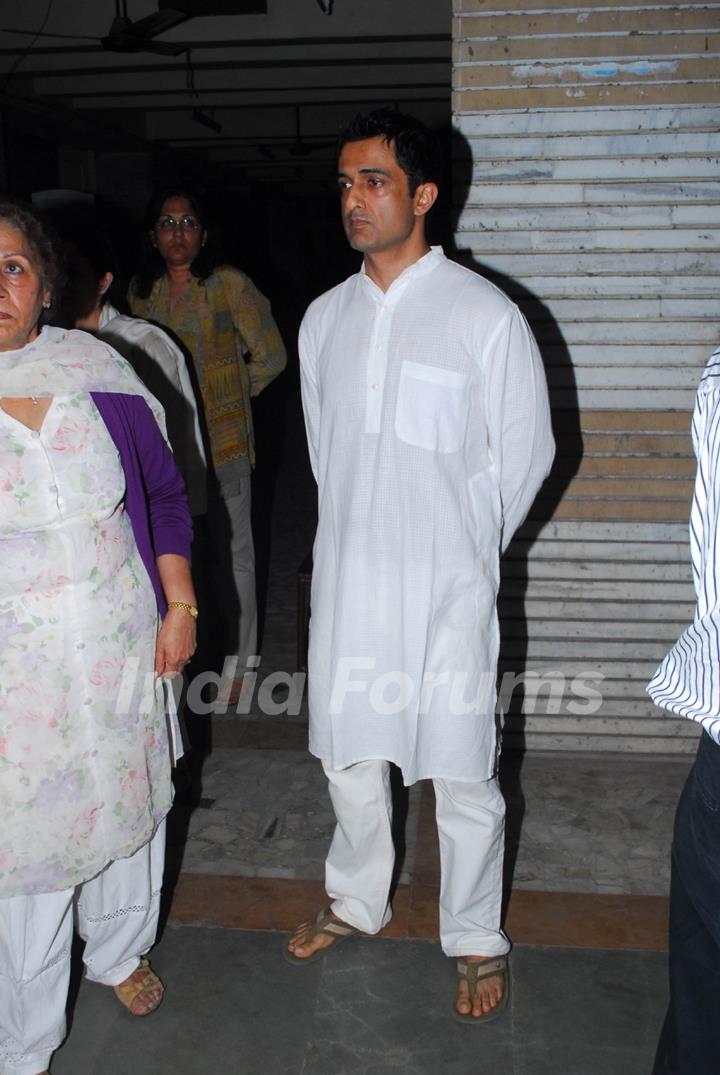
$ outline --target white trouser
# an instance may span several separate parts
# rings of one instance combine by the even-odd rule
[[[238,620],[236,642],[234,653],[238,654],[237,674],[242,675],[249,657],[257,654],[257,615],[254,547],[251,523],[251,474],[237,476],[232,482],[220,482],[220,498],[227,512],[229,528],[231,565],[237,600]]]
[[[434,779],[441,866],[439,916],[441,945],[447,956],[475,955],[500,955],[509,951],[510,943],[500,927],[505,804],[495,779],[476,783]],[[333,770],[324,765],[337,824],[326,863],[326,890],[332,901],[332,910],[342,920],[367,933],[377,933],[391,917],[388,896],[394,862],[394,851],[391,834],[391,803],[388,762],[364,760],[343,770]]]
[[[86,942],[83,958],[88,979],[107,985],[117,985],[132,974],[143,955],[154,943],[158,920],[165,847],[165,825],[163,821],[153,839],[129,858],[113,861],[98,876],[73,889],[37,895],[0,899],[0,1075],[34,1075],[47,1069],[53,1052],[65,1037],[65,1011],[70,970],[74,905],[76,910],[78,930]]]

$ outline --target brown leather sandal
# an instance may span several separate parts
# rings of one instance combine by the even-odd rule
[[[311,955],[306,957],[296,956],[285,947],[284,954],[287,961],[295,965],[307,964],[322,958],[338,944],[343,940],[359,932],[357,929],[336,919],[329,906],[318,912],[314,920],[307,924],[303,944],[308,944],[317,934],[324,934],[332,938],[332,943],[323,948],[319,949]]]
[[[159,1007],[164,995],[164,987],[162,981],[150,968],[149,960],[142,958],[138,967],[125,981],[113,987],[115,994],[129,1013],[135,1017],[142,1017],[153,1013]],[[132,1011],[132,1005],[138,997],[158,989],[159,986],[160,992],[152,1008],[146,1011]]]
[[[473,1016],[472,1011],[463,1014],[456,1009],[457,997],[453,1003],[453,1014],[457,1020],[466,1024],[485,1024],[500,1016],[507,1007],[510,991],[510,976],[507,954],[478,962],[470,962],[465,959],[458,960],[457,967],[458,979],[467,982],[469,1002],[472,1006],[478,982],[491,977],[502,977],[504,985],[503,995],[497,1005],[489,1011],[479,1016]]]

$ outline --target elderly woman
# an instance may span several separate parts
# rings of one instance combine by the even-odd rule
[[[208,562],[225,563],[229,551],[237,606],[231,611],[226,652],[238,654],[238,670],[241,674],[249,656],[256,654],[257,630],[254,553],[250,519],[250,477],[255,455],[250,397],[258,395],[286,366],[285,349],[267,300],[243,271],[218,263],[206,210],[196,193],[174,187],[154,196],[147,212],[144,262],[131,284],[128,298],[133,313],[170,329],[191,355],[201,393],[216,482],[211,485],[204,544],[208,547]],[[228,607],[226,581],[214,579],[219,608]]]
[[[38,219],[22,206],[0,202],[0,597],[0,1009],[0,1075],[37,1075],[48,1071],[51,1054],[63,1040],[74,903],[85,945],[84,958],[88,979],[110,986],[133,1015],[146,1015],[158,1006],[164,988],[143,957],[155,939],[163,864],[164,820],[171,804],[170,753],[163,678],[178,674],[194,651],[196,607],[189,569],[190,523],[181,480],[161,433],[163,413],[125,361],[109,347],[86,333],[38,326],[49,314],[59,276],[53,246]]]

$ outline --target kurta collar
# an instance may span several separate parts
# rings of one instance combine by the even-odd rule
[[[98,326],[98,331],[102,331],[109,323],[111,321],[119,315],[119,311],[107,301],[101,308]]]
[[[387,291],[383,291],[366,273],[364,261],[360,273],[366,287],[374,300],[385,305],[392,305],[397,301],[412,282],[423,277],[433,270],[445,256],[441,246],[432,246],[428,253],[406,268],[393,282]]]

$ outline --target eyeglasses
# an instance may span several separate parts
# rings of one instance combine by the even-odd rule
[[[184,216],[178,220],[173,217],[168,215],[158,219],[155,226],[158,231],[169,232],[174,231],[177,226],[183,231],[195,231],[199,229],[201,225],[196,218],[189,216]]]

